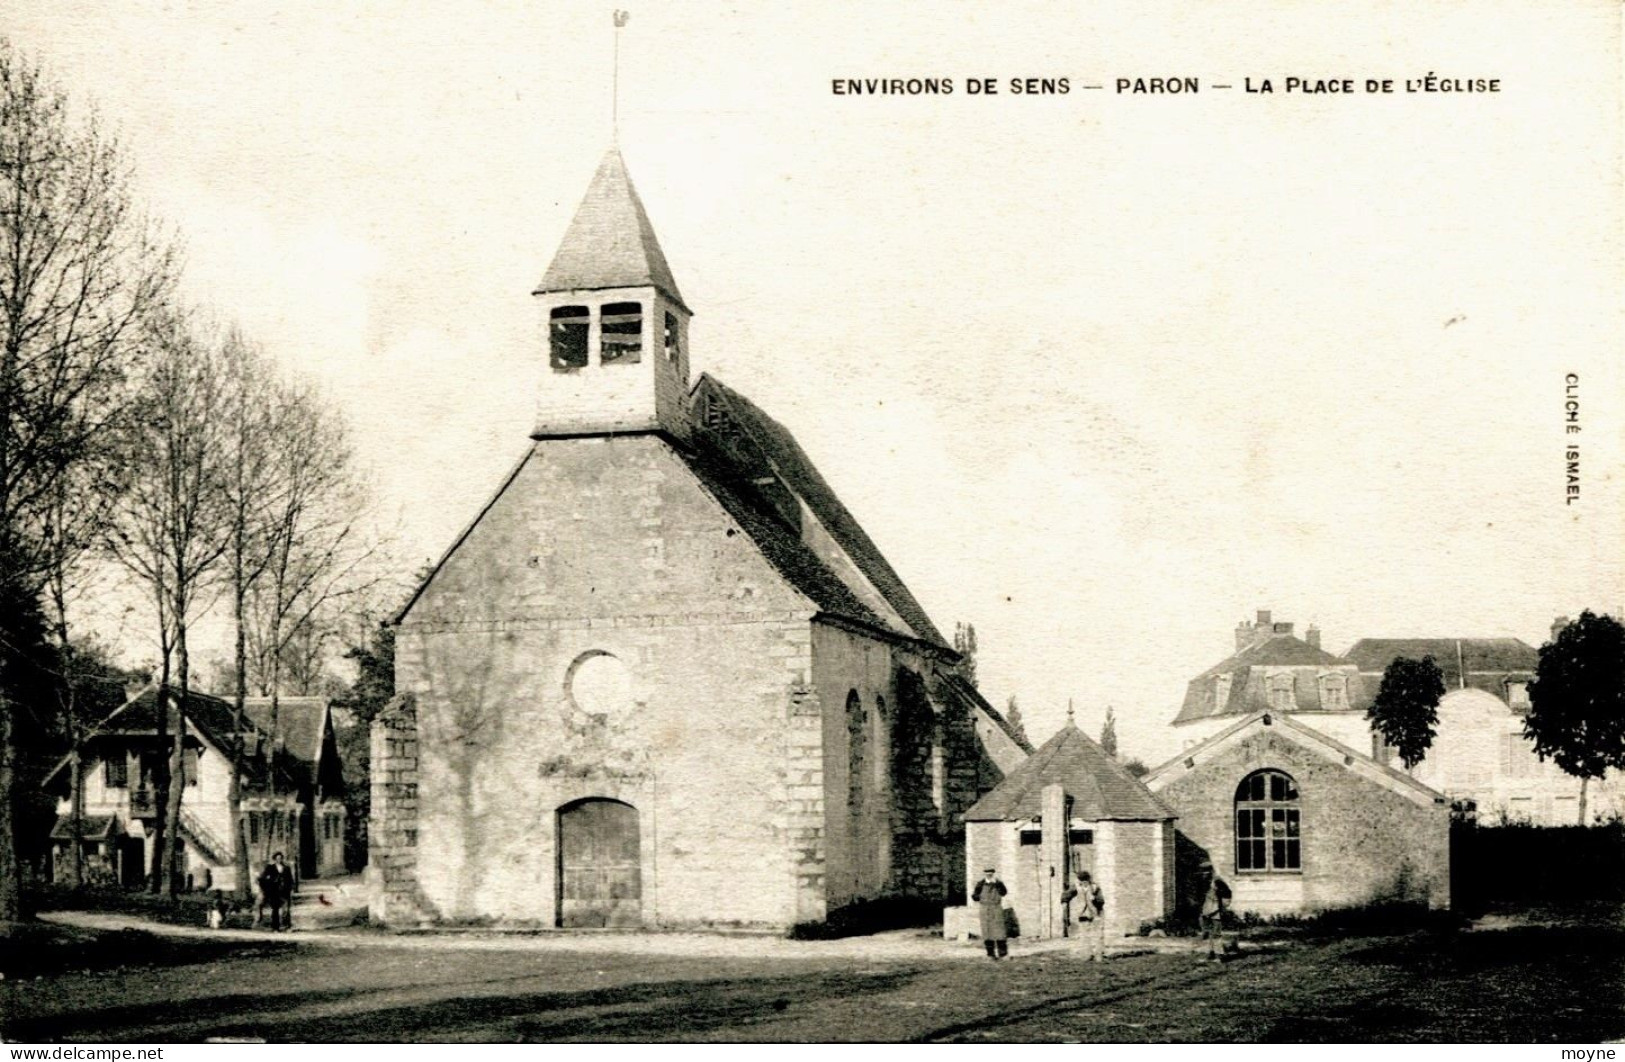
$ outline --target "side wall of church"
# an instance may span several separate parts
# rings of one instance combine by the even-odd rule
[[[824,709],[822,744],[824,879],[829,910],[881,897],[908,897],[937,903],[963,892],[964,812],[984,791],[981,753],[974,722],[961,700],[936,695],[937,662],[917,650],[820,622],[813,627],[813,679]]]
[[[560,848],[561,818],[577,800],[620,801],[635,810],[637,868],[613,867],[618,914],[649,926],[784,926],[806,916],[795,886],[798,846],[808,809],[797,766],[822,759],[815,697],[811,698],[811,607],[783,583],[664,441],[654,436],[545,440],[433,579],[402,624],[397,647],[397,690],[416,697],[418,758],[415,882],[432,918],[556,924],[567,880]]]

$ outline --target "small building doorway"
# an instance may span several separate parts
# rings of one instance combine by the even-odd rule
[[[623,802],[604,798],[587,798],[562,806],[558,813],[558,906],[557,925],[566,928],[609,928],[634,927],[641,924],[641,852],[637,809]]]
[[[122,886],[129,888],[140,888],[146,880],[145,845],[142,838],[125,836],[118,839],[118,865],[119,881]]]

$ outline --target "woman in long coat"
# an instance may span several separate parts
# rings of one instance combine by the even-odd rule
[[[996,868],[987,868],[983,879],[977,883],[972,894],[972,900],[979,905],[980,925],[980,934],[989,957],[994,960],[1007,956],[1007,925],[1003,902],[1008,890],[998,878]]]

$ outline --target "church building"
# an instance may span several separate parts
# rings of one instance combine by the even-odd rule
[[[371,860],[376,878],[373,921],[394,925],[466,920],[563,927],[790,927],[869,900],[903,898],[935,903],[964,895],[964,812],[1031,750],[961,674],[960,658],[788,431],[749,400],[708,375],[691,378],[690,313],[618,151],[609,151],[534,295],[541,321],[534,358],[540,380],[537,422],[517,464],[398,617],[396,699],[374,726]]]

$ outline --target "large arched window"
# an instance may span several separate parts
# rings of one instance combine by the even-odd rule
[[[1296,873],[1301,871],[1301,843],[1299,794],[1294,780],[1287,774],[1274,770],[1262,770],[1245,777],[1236,791],[1235,802],[1236,864],[1238,872],[1277,872]]]
[[[849,772],[848,805],[849,813],[855,816],[860,815],[863,809],[866,780],[864,775],[867,758],[868,739],[865,712],[858,693],[854,690],[849,693],[846,704],[847,723],[849,746]]]

